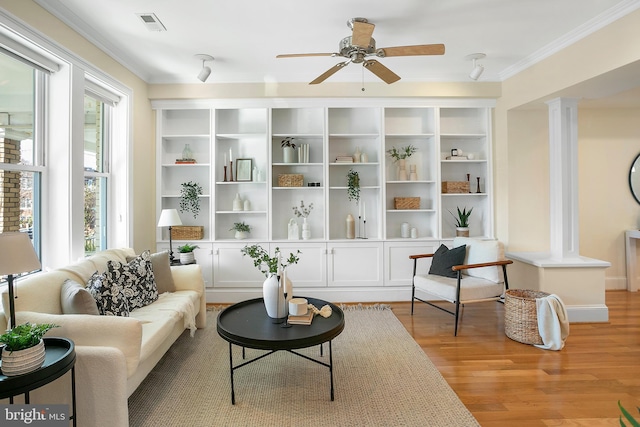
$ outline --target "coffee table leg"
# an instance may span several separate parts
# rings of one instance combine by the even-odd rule
[[[329,359],[330,379],[330,395],[331,401],[334,401],[334,384],[333,373],[332,352],[332,341],[329,341]]]
[[[232,345],[230,341],[229,344],[229,352],[230,368],[230,372],[231,394],[231,399],[232,405],[235,405],[235,401],[234,380],[234,373],[233,364],[232,349]]]

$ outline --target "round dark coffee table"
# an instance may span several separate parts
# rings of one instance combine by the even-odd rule
[[[278,351],[286,351],[322,365],[328,367],[330,372],[330,398],[334,401],[332,348],[331,341],[344,330],[344,313],[339,307],[331,303],[318,299],[305,297],[309,302],[319,309],[328,304],[332,310],[332,315],[326,319],[319,315],[315,315],[311,325],[292,325],[284,328],[282,323],[276,323],[267,315],[263,299],[259,298],[245,301],[229,306],[218,315],[217,324],[217,330],[220,336],[229,343],[229,354],[232,404],[235,404],[234,370],[263,358]],[[253,359],[234,366],[232,348],[233,344],[243,347],[243,359],[244,357],[244,348],[250,348],[270,351]],[[329,343],[329,364],[299,353],[293,350],[319,345],[322,357],[322,345],[325,341]]]

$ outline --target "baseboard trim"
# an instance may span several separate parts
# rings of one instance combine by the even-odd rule
[[[609,322],[608,307],[603,304],[601,305],[578,305],[566,306],[567,315],[570,323]]]

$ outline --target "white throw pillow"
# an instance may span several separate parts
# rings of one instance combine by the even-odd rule
[[[457,247],[465,244],[467,248],[467,255],[465,259],[465,264],[479,264],[488,262],[492,262],[504,259],[504,249],[502,243],[497,240],[484,240],[462,237],[455,237],[452,246]],[[470,269],[463,271],[463,273],[473,277],[483,278],[499,284],[502,280],[499,270],[500,267],[494,266],[486,267]]]

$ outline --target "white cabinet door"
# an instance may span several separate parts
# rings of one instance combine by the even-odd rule
[[[350,242],[328,242],[328,286],[361,287],[382,286],[383,280],[383,257],[382,253],[383,247],[382,242],[376,241],[357,240]]]
[[[326,287],[327,267],[327,255],[326,244],[322,242],[309,243],[302,241],[287,241],[283,242],[271,242],[272,254],[276,246],[280,248],[283,259],[288,258],[290,253],[296,253],[297,249],[302,252],[298,254],[299,262],[287,268],[287,274],[293,285],[294,293],[296,289],[314,287]]]
[[[204,281],[207,288],[213,287],[212,247],[212,243],[204,243],[192,242],[191,243],[199,246],[194,250],[194,254],[196,261],[201,267]],[[169,243],[157,243],[157,250],[160,251],[169,250]],[[175,260],[179,260],[179,254],[177,250],[178,245],[174,240],[173,247]]]
[[[408,258],[410,255],[434,253],[440,245],[439,241],[427,242],[416,242],[408,240],[407,241],[387,242],[384,244],[385,268],[385,278],[384,282],[385,286],[402,286],[411,285],[413,272],[414,261]],[[431,264],[430,259],[425,259],[418,262],[417,267],[417,274],[427,274]]]
[[[214,288],[261,288],[266,277],[255,267],[251,258],[242,254],[241,250],[247,243],[235,243],[215,244],[213,253]],[[259,243],[263,248],[268,248],[269,244]]]

